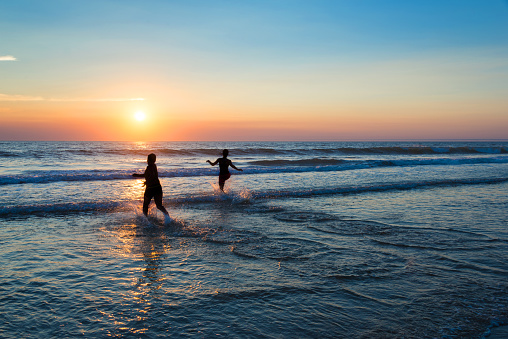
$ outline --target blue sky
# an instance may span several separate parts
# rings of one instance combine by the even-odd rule
[[[499,0],[399,1],[339,1],[106,1],[35,1],[18,0],[0,2],[0,101],[0,113],[17,111],[21,106],[5,106],[8,98],[37,97],[59,99],[116,97],[141,97],[177,119],[213,117],[218,111],[237,112],[243,122],[270,121],[280,125],[291,116],[297,120],[308,111],[323,119],[353,119],[348,114],[366,119],[373,115],[384,115],[392,107],[402,110],[428,106],[431,110],[458,111],[472,99],[477,98],[469,107],[489,102],[484,112],[468,112],[480,119],[480,113],[491,123],[494,137],[508,137],[495,128],[504,122],[508,105],[504,96],[508,88],[508,2]],[[375,137],[387,139],[392,131],[388,131]],[[219,119],[231,119],[233,113],[226,113]],[[398,99],[407,103],[408,107],[398,107]],[[488,126],[485,131],[474,135],[488,137]],[[199,99],[208,105],[192,105]],[[333,138],[334,132],[327,130],[327,138]],[[357,138],[368,138],[368,130]],[[386,115],[386,125],[394,117]],[[415,111],[415,118],[425,113]],[[430,139],[438,136],[428,133]]]

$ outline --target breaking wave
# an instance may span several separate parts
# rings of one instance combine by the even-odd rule
[[[255,191],[249,191],[248,198],[242,193],[219,196],[212,194],[190,195],[186,197],[174,198],[165,198],[165,202],[171,204],[192,204],[222,202],[247,202],[252,200],[275,199],[281,199],[297,197],[308,197],[341,194],[356,194],[368,192],[373,192],[397,190],[408,190],[418,188],[428,188],[444,186],[476,185],[483,184],[494,184],[508,181],[508,177],[501,177],[497,178],[471,179],[427,180],[399,183],[393,183],[347,187],[339,187],[304,189],[278,190],[253,192]],[[8,206],[0,207],[0,217],[8,217],[24,215],[80,213],[85,212],[105,212],[131,208],[136,201],[98,201],[88,202],[77,202],[45,204],[21,205]],[[294,218],[299,218],[299,216],[291,216]]]
[[[442,165],[455,165],[494,164],[508,163],[508,157],[500,156],[498,157],[485,157],[439,158],[415,159],[385,160],[358,160],[324,159],[320,158],[293,160],[269,160],[251,161],[249,167],[244,167],[244,172],[234,173],[238,175],[277,173],[327,172],[386,167],[408,167]],[[0,186],[5,185],[50,183],[64,181],[99,181],[131,179],[133,170],[64,170],[40,171],[30,171],[24,174],[6,175],[0,175]],[[217,175],[217,168],[191,168],[163,169],[159,168],[159,177],[189,177],[212,176]]]

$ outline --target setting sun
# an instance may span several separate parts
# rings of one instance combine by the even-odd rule
[[[136,112],[134,116],[137,121],[142,121],[146,119],[146,114],[144,112],[140,111],[139,111],[137,112]]]

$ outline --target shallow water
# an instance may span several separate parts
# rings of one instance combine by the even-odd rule
[[[126,170],[143,169],[146,149],[127,152],[124,144],[94,143],[91,153],[78,156],[66,167],[66,160],[54,160],[56,153],[65,159],[66,150],[84,150],[83,144],[33,143],[26,145],[6,142],[1,152],[35,153],[40,161],[10,155],[0,169],[0,337],[163,337],[210,336],[288,338],[298,337],[363,338],[481,338],[491,325],[506,322],[508,315],[508,222],[508,169],[504,144],[425,145],[404,154],[399,144],[344,149],[345,144],[300,144],[296,152],[293,144],[228,144],[144,145],[151,149],[185,149],[188,160],[177,172],[167,169],[179,160],[160,154],[157,161],[165,194],[164,202],[174,221],[164,225],[162,214],[152,207],[148,220],[141,213],[142,182],[129,178]],[[199,165],[225,147],[252,150],[236,157],[232,150],[230,158],[246,172],[234,172],[227,185],[227,194],[217,194],[215,178]],[[339,159],[350,157],[372,167],[346,168],[287,164],[278,171],[249,163],[259,161],[305,159],[317,149],[326,149],[330,158]],[[443,150],[449,150],[447,163],[414,165],[417,159],[443,156]],[[134,153],[130,162],[105,161],[114,149],[125,156]],[[381,156],[385,162],[398,158],[403,164],[374,166]],[[99,164],[100,177],[93,179],[94,169],[88,162]],[[33,178],[46,165],[59,179],[46,171],[38,178]],[[441,153],[429,155],[429,148],[438,148]],[[492,150],[488,153],[472,153],[472,149]]]

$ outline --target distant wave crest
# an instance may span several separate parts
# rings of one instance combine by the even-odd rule
[[[359,144],[352,146],[345,146],[331,147],[321,146],[313,147],[309,144],[303,145],[296,143],[282,147],[278,144],[271,147],[260,146],[254,147],[250,146],[240,147],[236,146],[229,149],[231,154],[238,156],[280,156],[289,155],[307,157],[333,156],[390,155],[407,155],[472,154],[508,154],[508,148],[505,144],[491,145],[483,145],[479,144],[471,145],[426,145],[404,146],[397,145],[385,146],[372,146]],[[131,144],[106,144],[82,143],[80,144],[67,144],[59,147],[49,144],[44,149],[48,157],[66,154],[91,156],[96,155],[117,155],[122,156],[133,155],[146,156],[148,150],[135,147]],[[150,150],[161,156],[186,157],[206,156],[210,157],[221,156],[222,149],[214,147],[173,147],[151,145]],[[40,157],[39,151],[34,152],[29,147],[19,153],[11,152],[5,142],[0,144],[0,158],[17,156]]]
[[[252,165],[265,166],[323,166],[327,166],[338,165],[342,164],[346,162],[345,160],[337,159],[331,159],[316,158],[312,159],[288,160],[281,159],[271,160],[266,160],[252,161],[248,163]]]
[[[236,172],[237,175],[252,174],[285,173],[322,172],[344,171],[349,170],[386,167],[407,167],[441,165],[464,165],[498,163],[508,163],[508,157],[501,156],[497,157],[485,157],[441,158],[408,159],[394,160],[359,160],[325,159],[318,158],[295,160],[268,160],[252,161],[250,166],[244,167],[244,172]],[[102,181],[132,179],[132,170],[56,170],[54,171],[34,171],[23,174],[0,176],[0,185],[34,184],[67,181]],[[214,168],[193,168],[163,169],[159,168],[159,177],[186,177],[215,176],[219,172]]]

